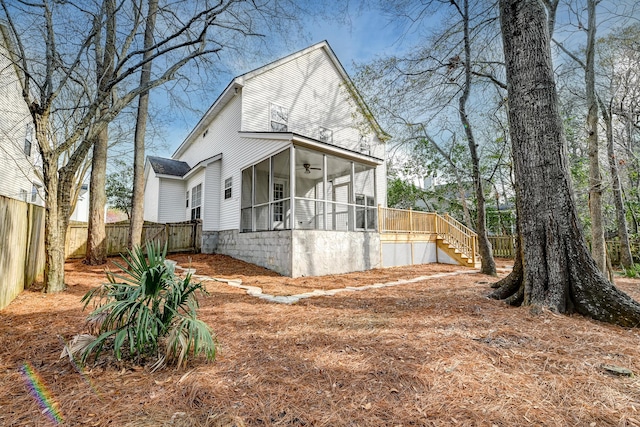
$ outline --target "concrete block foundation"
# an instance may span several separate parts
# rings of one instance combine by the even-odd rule
[[[237,229],[223,231],[202,231],[202,252],[223,254],[267,268],[285,276],[293,277],[316,276],[362,271],[381,267],[380,246],[379,234],[375,232],[353,232],[310,230],[289,230],[239,233]]]

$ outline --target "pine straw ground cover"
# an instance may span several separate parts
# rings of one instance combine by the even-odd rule
[[[91,426],[499,426],[530,425],[561,426],[640,426],[640,380],[636,377],[614,376],[602,368],[603,364],[624,367],[640,376],[640,329],[626,329],[585,319],[509,307],[485,297],[494,278],[475,274],[459,274],[381,289],[340,293],[332,297],[309,298],[292,305],[270,303],[247,295],[244,291],[218,282],[206,282],[210,295],[201,298],[200,316],[216,331],[221,349],[217,360],[210,365],[198,360],[182,370],[166,369],[155,373],[105,358],[79,372],[67,359],[59,359],[63,340],[84,331],[80,297],[105,279],[103,268],[88,267],[77,261],[67,262],[67,292],[49,296],[36,291],[26,291],[0,313],[0,426],[86,425]],[[289,279],[226,257],[193,255],[192,264],[199,274],[241,279],[268,292],[283,295],[313,289],[353,286],[461,270],[461,267],[436,265],[390,269],[332,277]],[[43,384],[43,395],[61,415],[54,422],[28,388],[33,382]],[[618,286],[640,299],[640,280],[618,279]],[[188,256],[175,257],[185,267]]]

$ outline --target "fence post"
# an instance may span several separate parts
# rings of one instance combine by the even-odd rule
[[[434,229],[436,235],[436,239],[439,233],[438,234],[439,215],[436,211],[433,215],[434,221],[435,222]]]
[[[476,236],[472,236],[472,261],[475,267],[476,259],[476,250],[477,234]]]
[[[409,211],[409,233],[412,233],[413,231],[413,227],[412,212],[412,208],[410,208]]]
[[[383,230],[382,223],[382,218],[381,214],[382,210],[381,208],[381,204],[378,204],[377,207],[377,215],[378,231],[380,234]],[[326,227],[326,223],[325,221],[325,225]]]

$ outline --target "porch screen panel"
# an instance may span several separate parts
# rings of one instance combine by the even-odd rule
[[[269,158],[255,165],[255,205],[258,205],[269,202],[269,187],[270,165]]]
[[[371,230],[375,229],[377,220],[376,219],[377,211],[375,207],[375,185],[374,176],[375,170],[368,166],[357,163],[355,163],[354,186],[356,209],[356,228]]]
[[[272,205],[271,212],[273,229],[287,229],[291,228],[290,205],[290,150],[286,150],[276,155],[272,158]]]
[[[327,159],[327,180],[326,197],[328,201],[327,206],[327,229],[343,231],[347,231],[353,228],[350,224],[353,220],[353,214],[349,211],[352,207],[350,204],[352,188],[351,177],[351,162],[328,154]]]
[[[296,199],[296,218],[297,222],[296,227],[298,229],[324,229],[324,202],[316,200],[304,199]]]
[[[271,223],[269,213],[270,159],[267,159],[255,165],[255,175],[254,189],[255,199],[254,203],[255,227],[255,231],[271,230]]]
[[[252,231],[253,227],[252,222],[252,206],[253,202],[252,198],[253,184],[253,166],[242,170],[241,199],[241,229],[243,232]]]
[[[323,200],[323,195],[322,191],[324,174],[323,169],[324,161],[322,153],[303,148],[296,148],[296,174],[295,197],[295,228],[302,229],[319,229],[323,227],[323,222],[322,218],[323,212],[321,204],[317,203],[318,200]]]

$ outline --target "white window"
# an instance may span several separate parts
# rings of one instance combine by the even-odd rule
[[[320,126],[318,129],[318,133],[319,135],[318,139],[326,143],[333,143],[333,130],[326,128]]]
[[[232,196],[232,184],[233,182],[232,177],[230,177],[225,180],[224,192],[224,196],[225,200],[228,199],[230,199]]]
[[[39,186],[37,184],[33,184],[32,187],[31,199],[31,203],[36,203],[38,199]]]
[[[31,125],[27,125],[23,151],[26,156],[29,157],[31,156],[32,143],[33,133],[33,128]]]
[[[369,138],[365,136],[361,136],[360,141],[360,152],[364,154],[370,155],[371,153],[371,147],[370,143]]]
[[[20,189],[19,198],[21,200],[25,202],[27,202],[27,198],[28,194],[27,190],[23,189]]]
[[[270,127],[271,131],[276,132],[287,132],[289,127],[289,109],[275,104],[270,104]]]
[[[362,194],[356,194],[356,227],[359,229],[366,229],[373,230],[376,226],[376,215],[375,200],[373,196],[369,196]]]
[[[190,207],[189,206],[189,192],[187,189],[186,194],[186,208]]]
[[[273,200],[277,201],[281,200],[285,198],[285,184],[282,182],[273,182]],[[284,202],[277,202],[273,204],[273,221],[281,223],[284,219]]]
[[[191,219],[193,220],[201,218],[201,213],[202,191],[202,184],[199,184],[191,189]]]

